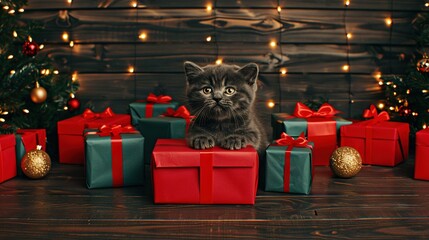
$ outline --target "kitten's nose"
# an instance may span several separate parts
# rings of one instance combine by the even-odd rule
[[[213,100],[216,100],[214,101],[219,102],[222,98],[223,97],[219,94],[216,94],[216,92],[213,96]]]

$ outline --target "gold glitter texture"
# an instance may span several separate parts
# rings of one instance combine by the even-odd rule
[[[338,147],[333,153],[330,159],[330,167],[334,174],[339,177],[344,178],[350,178],[358,174],[361,169],[362,165],[362,160],[360,155],[358,151],[351,147]]]
[[[45,152],[41,150],[36,149],[28,152],[24,155],[21,161],[21,168],[24,174],[28,177],[32,179],[39,179],[44,177],[49,173],[51,166],[51,160],[48,154]]]

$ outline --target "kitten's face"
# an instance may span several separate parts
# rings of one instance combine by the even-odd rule
[[[198,118],[213,119],[219,120],[236,118],[242,114],[249,110],[255,98],[255,94],[257,87],[256,81],[258,73],[258,66],[255,64],[249,64],[241,68],[230,65],[209,65],[202,68],[191,62],[185,62],[185,69],[187,80],[187,95],[191,112]]]

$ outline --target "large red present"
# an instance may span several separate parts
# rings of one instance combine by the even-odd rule
[[[341,127],[341,146],[349,146],[355,148],[361,155],[363,164],[386,166],[394,166],[407,159],[409,150],[409,124],[407,123],[388,121],[389,119],[387,112],[382,112],[378,114],[374,106],[371,106],[371,110],[365,110],[372,113],[373,119],[355,123],[354,124]]]
[[[16,168],[16,158],[15,147],[16,143],[15,136],[12,134],[8,134],[4,135],[0,135],[0,183],[12,178],[16,176],[17,173]]]
[[[239,150],[228,150],[217,147],[205,150],[196,150],[188,147],[184,139],[158,139],[153,152],[151,167],[153,180],[154,198],[155,203],[203,204],[254,204],[257,190],[258,180],[258,155],[255,149],[249,146]]]
[[[76,116],[58,122],[59,159],[59,163],[84,164],[84,129],[89,128],[98,128],[104,125],[112,125],[116,124],[121,125],[131,125],[131,117],[127,114],[116,114],[108,107],[103,113],[95,113],[88,109],[81,115]]]
[[[415,163],[415,167],[414,178],[416,179],[425,180],[429,180],[429,128],[426,128],[426,129],[418,131],[416,134],[416,144]]]

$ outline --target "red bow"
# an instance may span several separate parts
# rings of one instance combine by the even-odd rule
[[[378,114],[376,107],[374,105],[370,105],[370,109],[365,109],[363,113],[363,117],[366,118],[372,118],[378,122],[381,121],[387,121],[390,119],[389,114],[385,111],[383,111]]]
[[[130,125],[123,126],[119,125],[113,125],[111,126],[103,125],[99,128],[99,132],[95,133],[98,134],[100,136],[112,136],[117,137],[122,133],[139,133]]]
[[[301,135],[295,139],[284,132],[282,132],[280,139],[275,140],[275,142],[279,145],[284,146],[303,147],[311,147],[311,145],[308,145],[308,140],[305,139],[304,133],[301,133]]]
[[[101,113],[95,113],[91,110],[89,109],[85,109],[82,115],[84,119],[93,119],[104,118],[111,117],[115,115],[113,111],[110,107],[108,107]]]
[[[322,117],[332,117],[341,112],[337,110],[329,104],[327,103],[322,104],[322,105],[318,110],[317,112],[313,111],[307,106],[301,102],[297,102],[294,112],[294,116],[300,118]]]
[[[192,117],[188,109],[184,106],[182,105],[176,110],[175,110],[172,108],[168,108],[164,114],[161,115],[163,116],[168,117],[172,117],[188,119],[194,118]]]
[[[151,93],[150,93],[146,100],[149,103],[168,103],[173,99],[169,96],[167,95],[162,95],[156,96],[155,94]]]

